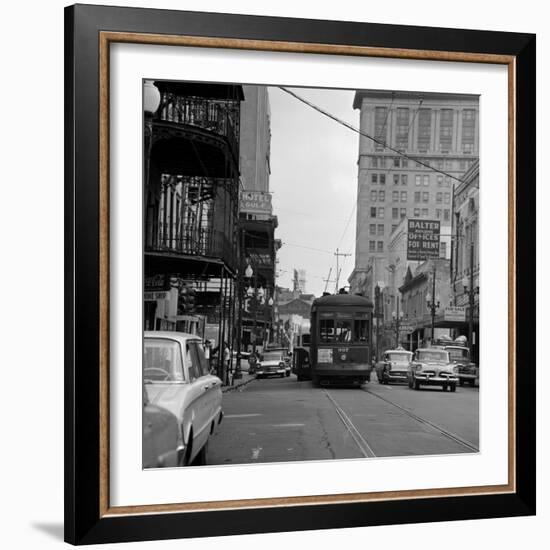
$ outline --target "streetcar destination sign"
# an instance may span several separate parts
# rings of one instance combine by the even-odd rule
[[[420,261],[439,257],[440,235],[440,220],[433,220],[408,219],[407,240],[407,260],[416,261]]]

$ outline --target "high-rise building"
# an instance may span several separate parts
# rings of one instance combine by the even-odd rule
[[[478,160],[479,99],[473,95],[367,90],[360,90],[355,95],[354,108],[359,109],[361,134],[359,146],[355,268],[349,278],[351,290],[373,296],[376,283],[384,280],[388,265],[390,237],[403,219],[415,218],[440,220],[442,228],[451,225],[453,205],[453,189],[467,169]]]

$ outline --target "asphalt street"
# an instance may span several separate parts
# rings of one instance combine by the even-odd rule
[[[238,390],[225,394],[223,398],[224,420],[217,434],[211,439],[208,456],[208,464],[239,464],[334,459],[468,453],[476,452],[479,446],[478,429],[478,388],[465,387],[457,388],[456,393],[442,392],[440,388],[428,388],[417,391],[409,389],[407,385],[379,385],[376,379],[360,388],[315,388],[310,381],[298,382],[293,374],[290,378],[254,380]]]

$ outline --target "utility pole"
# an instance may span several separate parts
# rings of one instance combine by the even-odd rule
[[[322,280],[326,283],[325,285],[324,292],[327,292],[328,284],[335,281],[330,279],[330,277],[332,270],[332,266],[329,270],[329,272],[327,278]]]
[[[336,292],[334,293],[338,293],[339,289],[338,287],[339,285],[339,278],[340,274],[339,265],[339,257],[341,256],[345,257],[347,256],[351,256],[351,253],[340,253],[338,247],[335,254],[337,266],[336,267]]]

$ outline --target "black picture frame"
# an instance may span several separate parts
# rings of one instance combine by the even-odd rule
[[[178,35],[262,42],[281,42],[304,46],[316,44],[401,51],[419,59],[440,51],[451,60],[455,54],[496,55],[507,57],[514,74],[513,150],[514,164],[511,178],[516,182],[510,197],[515,213],[513,233],[515,238],[513,287],[508,299],[515,311],[513,362],[521,358],[522,365],[535,365],[535,151],[536,122],[535,101],[536,37],[531,34],[239,15],[83,5],[65,8],[65,467],[65,541],[74,544],[85,544],[319,529],[531,515],[535,514],[536,401],[534,376],[515,376],[510,380],[514,398],[511,414],[515,432],[513,490],[497,494],[425,497],[333,503],[295,504],[280,506],[141,514],[112,514],[105,507],[101,493],[101,466],[107,451],[101,440],[100,416],[107,397],[100,373],[100,364],[108,360],[108,334],[102,333],[101,318],[106,314],[100,291],[108,275],[100,270],[109,254],[101,219],[101,146],[100,35],[103,31],[161,36]]]

